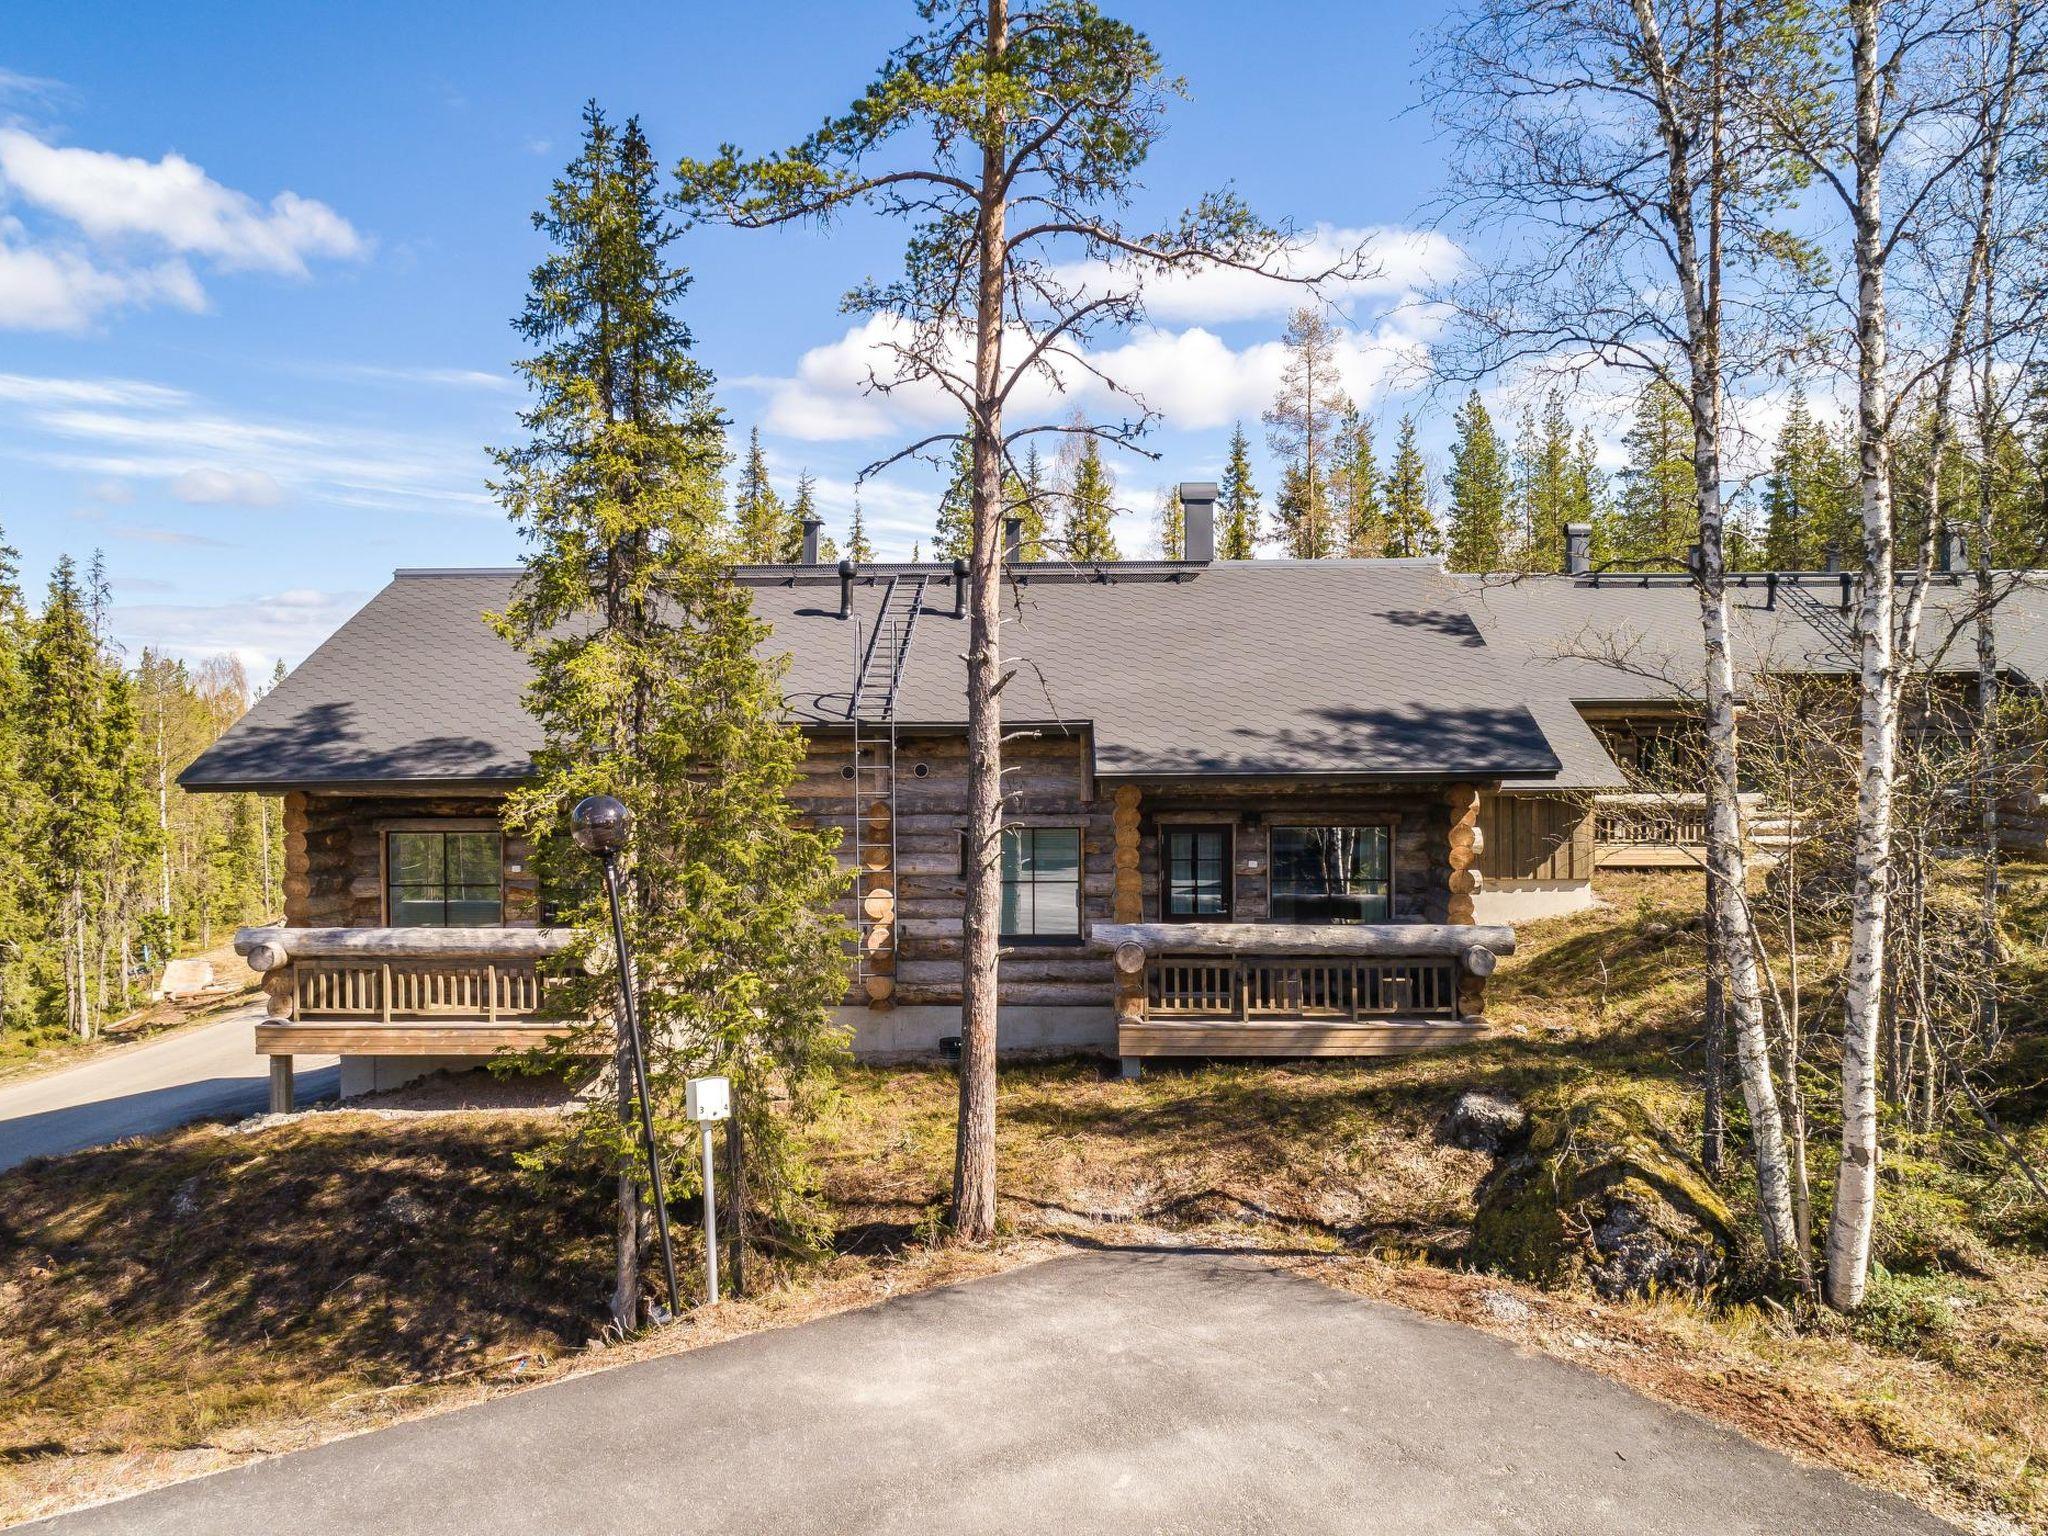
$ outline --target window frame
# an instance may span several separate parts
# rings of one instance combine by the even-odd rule
[[[506,839],[502,826],[495,821],[466,819],[441,821],[396,821],[378,826],[383,927],[501,927],[506,925],[507,870]],[[445,921],[450,900],[447,894],[445,839],[450,836],[490,836],[496,844],[496,867],[497,917],[494,923],[456,926]],[[441,908],[444,921],[439,924],[402,924],[397,921],[395,895],[397,886],[393,839],[398,836],[423,836],[439,836],[444,840]]]
[[[1071,933],[1014,933],[1002,925],[1001,912],[1006,903],[1003,899],[1014,882],[1004,876],[1002,868],[1002,851],[998,852],[999,914],[999,942],[1006,946],[1070,947],[1083,945],[1086,926],[1086,872],[1087,844],[1085,827],[1075,822],[1005,823],[1001,830],[1005,841],[1013,835],[1029,835],[1035,840],[1040,833],[1071,832],[1075,839],[1075,874],[1071,883],[1074,889],[1075,927]],[[1066,881],[1039,881],[1034,878],[1028,884],[1065,885]],[[1035,922],[1036,899],[1033,904]]]
[[[1395,922],[1397,883],[1396,867],[1397,823],[1387,818],[1367,818],[1356,820],[1283,821],[1269,825],[1267,841],[1267,921],[1284,926],[1307,926],[1295,919],[1282,919],[1277,916],[1277,857],[1274,847],[1274,833],[1295,830],[1313,831],[1340,828],[1356,830],[1377,829],[1382,833],[1385,856],[1385,914],[1378,918],[1362,918],[1354,922],[1336,920],[1340,926],[1359,926],[1368,922]]]
[[[1220,821],[1185,822],[1161,822],[1157,831],[1159,868],[1158,913],[1163,923],[1234,922],[1237,906],[1235,888],[1235,823]],[[1223,839],[1222,876],[1223,910],[1221,914],[1173,913],[1171,900],[1174,884],[1171,842],[1178,834],[1220,833]]]

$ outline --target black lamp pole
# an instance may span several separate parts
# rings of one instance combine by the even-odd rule
[[[650,1169],[651,1187],[672,1317],[680,1314],[679,1293],[666,1208],[664,1181],[657,1149],[644,1047],[635,1000],[631,959],[620,901],[617,857],[630,832],[630,811],[614,797],[603,795],[582,799],[572,811],[572,834],[578,845],[601,859],[612,919],[618,962],[622,1018],[625,1025],[639,1104],[639,1116]]]

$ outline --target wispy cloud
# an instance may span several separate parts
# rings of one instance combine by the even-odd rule
[[[480,448],[467,438],[446,439],[338,422],[297,420],[232,411],[184,391],[137,380],[0,374],[0,454],[120,484],[151,482],[178,500],[197,505],[280,506],[311,502],[393,512],[497,516],[497,508],[482,489],[487,466]]]
[[[117,525],[110,530],[113,536],[127,541],[186,547],[221,548],[233,547],[226,541],[182,530],[154,526],[132,525]]]
[[[214,656],[233,656],[241,660],[252,676],[265,676],[279,658],[294,665],[333,632],[364,600],[361,592],[293,588],[269,593],[250,593],[216,604],[147,603],[115,604],[112,617],[117,640],[131,652],[147,647],[198,660]],[[153,590],[141,582],[116,584],[138,592]]]

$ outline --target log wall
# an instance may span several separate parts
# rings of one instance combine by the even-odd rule
[[[499,822],[503,796],[484,794],[437,796],[409,795],[380,796],[315,794],[294,790],[285,796],[284,922],[291,927],[376,927],[385,925],[385,834],[392,830],[432,823]],[[530,850],[524,840],[507,835],[504,845],[504,926],[536,926],[539,913],[539,893]]]

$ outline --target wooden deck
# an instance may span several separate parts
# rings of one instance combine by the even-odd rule
[[[1370,1057],[1401,1055],[1423,1050],[1468,1043],[1485,1037],[1490,1031],[1482,1019],[1382,1018],[1358,1021],[1302,1020],[1213,1021],[1124,1021],[1118,1028],[1118,1055],[1141,1058],[1174,1057]]]
[[[492,1056],[503,1050],[529,1050],[565,1033],[572,1025],[564,1021],[492,1022],[481,1019],[471,1022],[447,1020],[393,1022],[324,1020],[299,1021],[270,1019],[255,1026],[255,1052],[275,1056],[297,1055]]]

